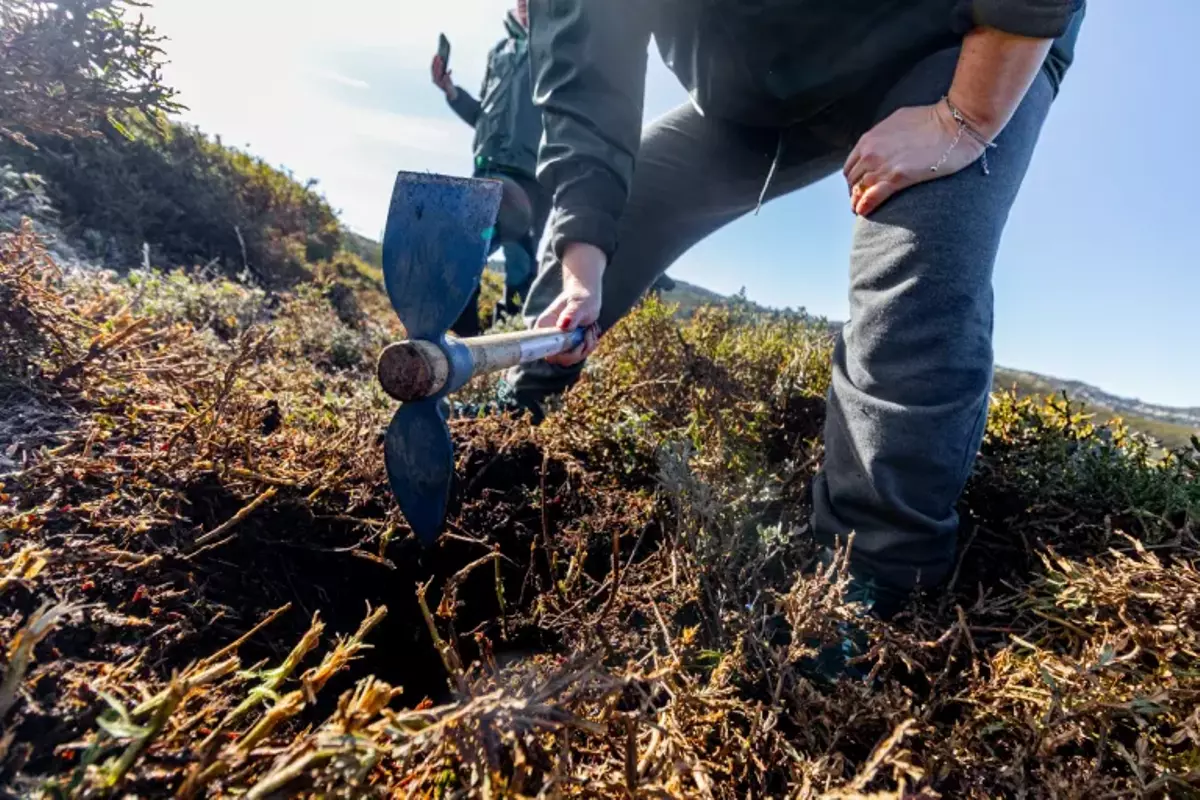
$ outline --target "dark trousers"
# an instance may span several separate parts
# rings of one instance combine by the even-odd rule
[[[1008,212],[1017,195],[1055,93],[1048,77],[1041,73],[988,157],[991,175],[983,175],[978,164],[898,193],[869,217],[856,220],[850,254],[850,317],[836,344],[825,434],[825,460],[814,486],[813,528],[827,544],[856,531],[851,570],[890,588],[934,587],[948,577],[954,565],[958,520],[956,506],[984,433],[992,375],[992,271]],[[860,134],[898,108],[937,102],[951,84],[959,52],[955,49],[932,55],[867,98],[850,98],[844,111],[787,131],[751,128],[700,115],[687,104],[649,125],[643,136],[629,202],[620,222],[617,253],[603,275],[602,330],[611,328],[673,262],[703,238],[754,209],[782,134],[785,142],[768,198],[799,190],[839,171]],[[534,399],[567,389],[583,367],[561,368],[542,361],[515,367],[508,377],[519,395]],[[561,265],[548,251],[524,312],[530,323],[557,297],[562,285]]]
[[[492,318],[494,323],[505,317],[518,317],[536,274],[537,250],[551,205],[551,196],[533,176],[515,172],[505,172],[505,176],[516,181],[529,198],[533,210],[531,227],[525,235],[515,240],[493,239],[488,254],[489,258],[499,250],[503,251],[505,258],[505,284],[503,297],[496,305]],[[483,332],[478,310],[480,291],[477,287],[467,306],[451,328],[454,333],[461,337],[477,336]],[[476,171],[474,178],[494,177],[498,172],[491,170]]]

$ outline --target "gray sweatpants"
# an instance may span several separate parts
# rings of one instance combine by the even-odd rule
[[[825,434],[826,459],[813,487],[813,528],[825,545],[856,531],[851,563],[855,574],[896,590],[937,586],[948,577],[955,559],[959,499],[984,433],[993,363],[992,269],[1005,221],[1024,176],[1055,91],[1046,74],[1040,74],[988,157],[990,176],[977,165],[899,193],[866,219],[857,219],[850,258],[850,318],[836,344]],[[702,117],[687,104],[658,119],[643,135],[629,202],[619,227],[618,249],[604,275],[601,329],[610,329],[672,263],[703,237],[754,209],[782,133]],[[859,135],[898,108],[937,102],[950,86],[958,54],[957,48],[928,57],[894,83],[823,114],[817,121],[783,132],[781,158],[767,198],[795,191],[840,170]],[[518,393],[534,397],[563,390],[577,378],[580,368],[562,369],[542,362],[516,369],[509,375]],[[548,253],[524,310],[530,323],[558,295],[562,266]]]

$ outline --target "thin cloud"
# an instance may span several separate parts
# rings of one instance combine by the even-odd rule
[[[365,90],[370,88],[370,82],[331,71],[311,69],[307,71],[307,74],[314,78],[337,84],[349,88],[361,90]]]

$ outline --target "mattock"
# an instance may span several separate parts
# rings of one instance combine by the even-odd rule
[[[473,297],[480,281],[498,216],[517,230],[528,229],[527,204],[514,183],[488,179],[469,179],[434,174],[399,172],[394,188],[382,244],[384,281],[389,297],[409,339],[388,345],[378,358],[377,377],[384,391],[401,402],[387,429],[384,445],[388,479],[399,506],[418,540],[425,546],[434,542],[442,531],[454,476],[454,450],[447,422],[448,404],[442,401],[474,377],[571,350],[583,343],[585,331],[533,330],[460,339],[446,334]]]

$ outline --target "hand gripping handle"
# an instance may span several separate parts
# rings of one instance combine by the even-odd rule
[[[447,338],[446,349],[464,348],[469,370],[458,372],[455,382],[460,385],[473,377],[498,371],[572,350],[584,342],[586,328],[565,332],[553,329],[534,329],[525,331],[495,334],[464,339]],[[444,349],[434,342],[423,340],[407,340],[389,345],[380,355],[377,367],[378,380],[386,393],[403,403],[430,397],[442,392],[451,376],[451,361]]]

